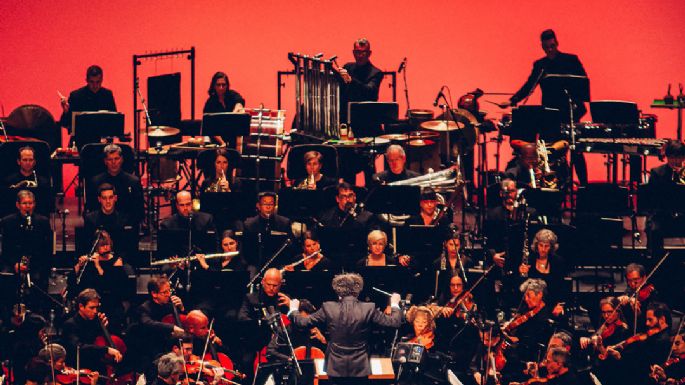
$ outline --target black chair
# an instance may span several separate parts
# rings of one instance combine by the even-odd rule
[[[97,186],[89,186],[91,179],[97,175],[106,171],[106,167],[104,163],[104,148],[108,145],[101,143],[86,144],[80,151],[79,178],[80,185],[84,190],[84,206],[88,208],[88,193],[94,191]],[[136,163],[133,149],[128,145],[117,143],[122,151],[123,160],[122,170],[131,174],[135,174],[136,170]]]
[[[33,149],[36,162],[36,174],[41,177],[47,178],[51,182],[49,187],[45,188],[25,188],[32,191],[36,197],[37,206],[36,211],[44,215],[48,216],[54,207],[52,187],[50,152],[50,147],[48,143],[39,140],[37,141],[13,141],[0,144],[0,164],[8,166],[0,168],[0,182],[4,182],[7,177],[19,170],[17,162],[19,150],[24,147],[29,147]],[[18,189],[3,185],[0,189],[0,215],[4,216],[15,211],[15,206],[16,196]]]
[[[304,179],[307,175],[304,160],[304,153],[311,151],[317,151],[322,154],[322,164],[321,173],[332,178],[338,179],[339,172],[338,155],[337,150],[334,146],[326,145],[305,144],[293,146],[288,153],[287,172],[288,179],[293,180]]]

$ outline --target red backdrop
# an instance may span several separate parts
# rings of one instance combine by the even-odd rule
[[[341,63],[351,59],[352,41],[363,36],[372,41],[372,61],[383,70],[396,70],[403,57],[408,57],[408,83],[412,108],[429,108],[440,85],[450,85],[454,98],[477,87],[488,91],[513,92],[524,82],[534,60],[543,55],[538,42],[541,29],[555,28],[562,51],[578,54],[591,78],[592,98],[636,101],[644,112],[658,114],[658,137],[675,137],[676,112],[649,109],[651,99],[664,96],[667,83],[685,82],[685,22],[685,2],[680,0],[660,1],[577,1],[562,4],[552,1],[501,2],[493,1],[352,1],[338,2],[305,0],[277,1],[68,1],[50,2],[5,0],[0,5],[0,53],[0,105],[4,116],[21,104],[42,104],[58,118],[60,111],[56,90],[66,93],[83,85],[86,66],[96,63],[105,68],[104,85],[113,90],[119,110],[127,113],[127,131],[132,125],[132,54],[197,47],[197,112],[201,110],[211,74],[219,69],[228,72],[232,86],[246,97],[248,106],[276,105],[276,71],[293,69],[285,56],[289,51],[338,55]],[[147,61],[139,68],[143,86],[146,76],[178,71],[183,73],[183,116],[189,118],[189,66],[184,58]],[[590,156],[591,178],[603,178],[602,156]],[[283,90],[288,114],[292,118],[293,86],[289,80]],[[401,112],[405,108],[400,81],[398,93]],[[384,86],[381,98],[388,100],[391,93]],[[528,103],[539,103],[538,90]],[[484,104],[496,118],[500,112]],[[504,159],[510,157],[505,147]]]

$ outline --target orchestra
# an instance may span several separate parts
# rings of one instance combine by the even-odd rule
[[[301,84],[293,131],[284,131],[283,112],[251,107],[231,86],[225,71],[213,74],[203,112],[227,116],[221,135],[201,134],[206,121],[176,122],[179,126],[153,129],[160,142],[137,152],[122,138],[75,130],[80,112],[116,111],[113,92],[102,87],[103,70],[95,64],[87,69],[86,86],[60,98],[62,126],[71,128],[76,150],[52,149],[45,159],[32,138],[5,138],[0,149],[17,162],[0,173],[9,206],[0,222],[1,248],[0,384],[186,385],[192,382],[213,384],[370,383],[379,378],[401,384],[685,384],[681,272],[678,248],[669,248],[664,238],[684,234],[685,145],[681,140],[627,135],[643,122],[608,124],[597,138],[581,117],[601,107],[590,102],[588,76],[578,56],[561,52],[555,32],[547,29],[540,35],[545,57],[536,61],[526,83],[498,107],[513,108],[509,123],[481,111],[477,99],[489,94],[479,89],[462,97],[453,112],[442,88],[436,100],[447,103],[440,119],[417,123],[410,109],[405,120],[378,98],[385,73],[371,63],[371,43],[365,37],[354,41],[353,61],[339,67],[335,58],[289,54]],[[616,217],[588,205],[582,194],[590,189],[583,152],[591,152],[593,140],[621,131],[610,143],[639,138],[648,147],[659,147],[665,163],[644,174],[643,184],[606,184],[608,199],[627,208]],[[582,237],[590,231],[600,239],[611,238],[602,229],[583,228],[589,216],[600,221],[624,224],[646,216],[648,242],[644,246],[634,227],[631,254],[622,242],[599,246]],[[488,170],[485,158],[475,161],[473,137],[499,130],[507,137],[515,155],[502,170]],[[53,167],[69,157],[77,166],[77,221],[69,220],[64,187],[54,185]],[[172,176],[164,184],[152,178],[152,158],[172,163]],[[339,87],[323,112],[316,101],[325,79]],[[353,127],[350,102],[363,104],[367,121]],[[542,89],[542,106],[524,105],[537,85]],[[438,157],[428,142],[450,146],[449,156]],[[333,130],[321,128],[322,116],[339,118]],[[599,262],[583,260],[588,249],[603,254]],[[438,159],[438,171],[423,165],[424,156]],[[200,127],[199,134],[188,135],[183,125]],[[652,155],[633,151],[622,147],[631,158]],[[385,135],[354,136],[377,128]],[[585,149],[576,147],[577,135],[587,139]],[[297,167],[300,172],[286,178],[286,168]]]

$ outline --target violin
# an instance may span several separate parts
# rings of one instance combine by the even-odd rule
[[[205,355],[205,360],[201,360],[199,356],[191,355],[189,359],[186,362],[186,371],[189,376],[195,375],[201,371],[201,376],[210,382],[216,381],[220,383],[236,384],[231,380],[236,377],[242,379],[246,378],[246,375],[234,370],[228,370],[222,366],[222,365],[219,361],[208,359]]]
[[[431,349],[434,345],[435,334],[431,331],[431,332],[416,336],[415,336],[407,342],[411,343],[423,345],[426,349]]]
[[[650,283],[650,284],[645,285],[642,287],[640,289],[637,293],[637,299],[641,302],[643,302],[647,300],[655,290],[655,289],[654,285]]]
[[[515,316],[506,326],[503,331],[506,333],[508,333],[516,329],[528,321],[540,312],[544,306],[544,303],[541,303],[540,305],[525,313],[524,314]]]
[[[88,369],[81,369],[77,372],[75,368],[65,367],[64,369],[55,374],[55,378],[56,382],[60,384],[67,385],[77,383],[77,377],[79,384],[90,385],[93,383],[93,378],[95,377],[103,379],[107,381],[115,381],[114,377],[98,374],[98,373]]]
[[[653,328],[644,333],[640,333],[630,337],[629,338],[614,345],[607,347],[607,350],[611,349],[614,350],[622,350],[627,346],[631,345],[635,343],[642,342],[646,341],[647,339],[661,332],[661,329]],[[599,358],[603,360],[607,357],[607,351],[600,353]]]

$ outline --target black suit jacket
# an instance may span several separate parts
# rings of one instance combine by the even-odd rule
[[[1,219],[1,227],[3,236],[2,251],[2,263],[8,271],[14,271],[14,264],[20,261],[22,256],[28,256],[30,260],[29,266],[32,279],[42,283],[40,285],[47,283],[47,276],[51,266],[52,258],[52,232],[48,218],[34,213],[31,217],[31,226],[27,226],[27,219],[22,215],[15,213]]]
[[[297,311],[289,314],[290,318],[296,326],[301,327],[326,326],[329,337],[325,358],[325,370],[330,377],[368,377],[371,373],[367,343],[372,325],[387,327],[399,328],[402,320],[402,315],[398,308],[392,307],[391,315],[387,315],[376,308],[374,303],[362,302],[351,295],[336,302],[325,302],[320,309],[307,317],[303,317]]]
[[[118,197],[116,205],[117,210],[127,215],[132,224],[137,224],[142,221],[144,214],[144,200],[141,182],[139,178],[122,170],[119,174],[113,176],[106,172],[97,175],[87,182],[86,189],[87,198],[86,201],[86,207],[88,211],[95,211],[101,209],[97,199],[98,195],[97,191],[98,187],[104,183],[108,183],[114,186]]]
[[[651,186],[659,187],[667,185],[674,185],[674,170],[667,164],[663,164],[663,165],[650,169],[650,175],[648,183]]]

